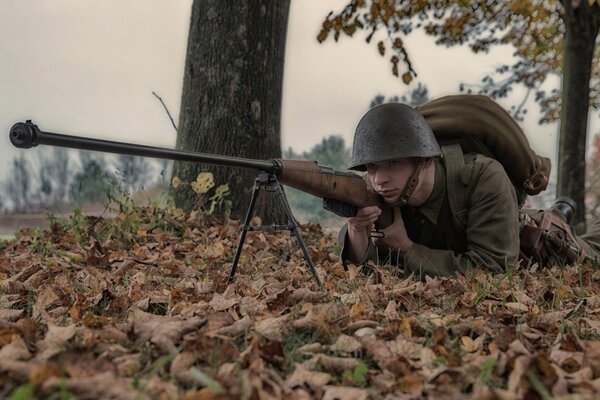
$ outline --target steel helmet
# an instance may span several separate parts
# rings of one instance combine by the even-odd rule
[[[365,164],[400,158],[407,158],[412,157],[427,158],[442,155],[441,149],[432,131],[424,117],[416,110],[409,105],[398,103],[386,103],[373,108],[364,115],[358,124],[356,129],[353,143],[351,163],[349,169],[365,171]]]

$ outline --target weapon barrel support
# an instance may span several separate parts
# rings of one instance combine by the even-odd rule
[[[37,126],[29,122],[23,123],[17,123],[11,128],[10,135],[11,142],[17,147],[28,148],[42,144],[69,148],[131,155],[175,160],[180,161],[195,162],[259,170],[276,174],[280,168],[276,162],[267,160],[258,160],[183,151],[151,146],[74,136],[41,131]]]

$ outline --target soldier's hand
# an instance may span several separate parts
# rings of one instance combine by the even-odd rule
[[[352,217],[347,220],[348,230],[352,230],[356,233],[360,232],[364,232],[368,234],[374,222],[378,219],[382,212],[380,208],[376,206],[370,206],[359,209],[355,217]]]
[[[405,252],[409,250],[413,243],[408,236],[401,213],[399,206],[393,208],[394,218],[394,222],[386,228],[382,230],[383,237],[379,238],[374,238],[374,244],[379,247],[387,247],[399,250],[401,252]]]
[[[369,241],[369,233],[374,222],[378,219],[381,214],[381,209],[376,206],[372,206],[359,209],[356,216],[348,219],[347,222],[349,244],[348,248],[350,261],[359,262],[365,258],[368,249]]]

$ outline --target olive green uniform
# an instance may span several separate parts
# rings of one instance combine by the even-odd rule
[[[373,261],[380,264],[391,264],[400,265],[407,272],[414,272],[418,275],[438,275],[447,276],[457,272],[465,273],[475,267],[483,267],[500,273],[508,265],[517,264],[519,253],[519,228],[517,200],[514,188],[500,163],[493,159],[481,155],[467,154],[460,175],[459,187],[448,188],[445,159],[435,158],[435,180],[433,190],[428,200],[418,207],[403,206],[401,210],[407,232],[414,244],[410,250],[404,254],[388,249],[378,249],[370,242],[366,257],[361,262]],[[448,195],[455,190],[465,190],[466,208],[462,220],[451,211]],[[342,259],[345,266],[348,260],[347,241],[347,225],[340,230],[339,240],[342,247]]]

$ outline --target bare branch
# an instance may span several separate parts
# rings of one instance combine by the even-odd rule
[[[167,107],[160,96],[158,95],[153,91],[152,94],[160,101],[168,116],[176,132],[178,131],[177,127]]]

